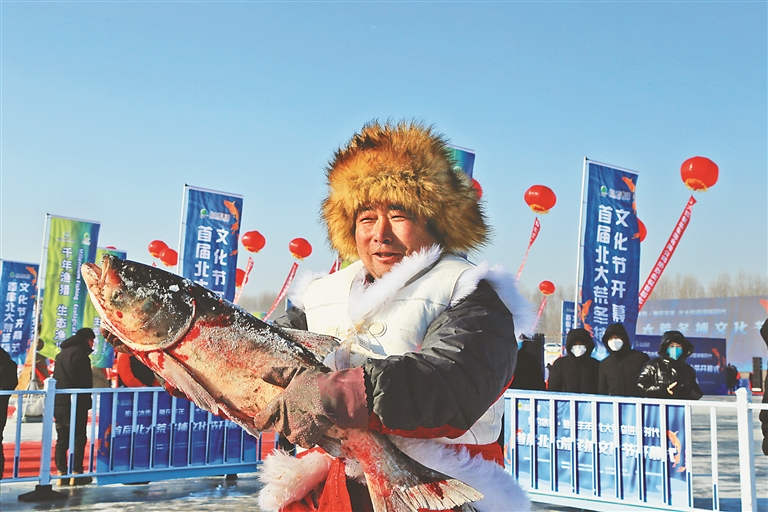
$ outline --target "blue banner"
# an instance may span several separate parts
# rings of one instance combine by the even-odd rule
[[[641,404],[632,399],[601,401],[599,396],[566,399],[532,398],[513,398],[505,400],[505,466],[518,480],[523,487],[543,490],[565,495],[579,494],[608,501],[663,504],[679,509],[692,507],[692,475],[690,465],[690,409],[684,405],[651,403]],[[550,403],[556,407],[551,412]]]
[[[235,293],[238,245],[243,203],[242,196],[200,189],[185,185],[185,200],[179,257],[179,267],[183,276],[211,290],[220,296],[230,301],[234,300]]]
[[[634,333],[637,319],[640,251],[639,233],[635,205],[635,189],[638,177],[636,173],[586,160],[585,164],[586,180],[586,199],[583,212],[584,234],[582,260],[582,277],[577,322],[590,331],[598,346],[608,324],[622,323],[629,333]]]
[[[454,146],[449,146],[448,149],[455,161],[457,165],[469,178],[473,178],[473,170],[475,158],[475,153],[471,150]]]
[[[34,337],[33,330],[35,303],[37,296],[37,284],[39,265],[34,264],[0,260],[0,306],[3,316],[0,345],[19,366],[24,364],[27,351]]]
[[[110,477],[110,483],[139,481],[146,478],[147,473],[130,474],[130,472],[151,469],[180,469],[204,466],[238,463],[257,460],[257,440],[243,431],[241,427],[230,421],[222,419],[196,407],[186,399],[175,398],[164,392],[156,393],[135,388],[126,388],[125,392],[101,394],[99,410],[99,433],[97,455],[98,472],[121,473],[115,477]],[[218,473],[227,473],[225,468]],[[185,473],[174,473],[177,477]]]

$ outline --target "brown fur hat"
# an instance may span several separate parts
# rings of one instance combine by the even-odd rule
[[[359,133],[354,135],[345,146],[336,151],[326,170],[329,193],[322,206],[322,213],[327,226],[330,243],[345,260],[359,260],[354,236],[356,215],[362,207],[375,203],[398,204],[422,219],[426,219],[432,232],[447,252],[462,252],[478,248],[486,242],[489,229],[476,191],[465,174],[457,167],[444,137],[434,132],[434,128],[415,121],[382,124],[374,120],[366,124]]]

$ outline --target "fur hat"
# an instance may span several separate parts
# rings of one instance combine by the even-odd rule
[[[430,229],[447,252],[462,252],[478,248],[486,242],[489,229],[476,191],[465,174],[457,167],[444,137],[434,132],[433,128],[414,121],[382,124],[374,120],[368,123],[342,147],[336,151],[326,170],[329,193],[322,206],[322,213],[327,226],[330,244],[345,260],[359,260],[355,238],[356,214],[366,205],[381,203],[401,205],[415,216],[427,220]]]

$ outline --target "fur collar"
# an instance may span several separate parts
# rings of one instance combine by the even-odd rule
[[[407,256],[398,263],[387,273],[369,285],[365,284],[366,269],[363,267],[354,281],[350,294],[349,316],[353,324],[357,324],[372,312],[378,311],[386,305],[398,291],[404,287],[416,274],[434,264],[441,257],[442,249],[438,244],[422,249]]]

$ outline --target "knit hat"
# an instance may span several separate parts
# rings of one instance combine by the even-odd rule
[[[356,215],[363,207],[378,203],[401,206],[414,215],[427,221],[430,231],[438,240],[445,251],[453,253],[477,249],[487,241],[489,229],[476,191],[472,186],[468,177],[457,167],[444,137],[434,131],[433,127],[414,121],[381,124],[375,120],[368,123],[342,147],[338,149],[326,169],[329,193],[322,205],[322,213],[327,226],[329,242],[342,258],[353,261],[359,259],[355,239],[355,227]]]

